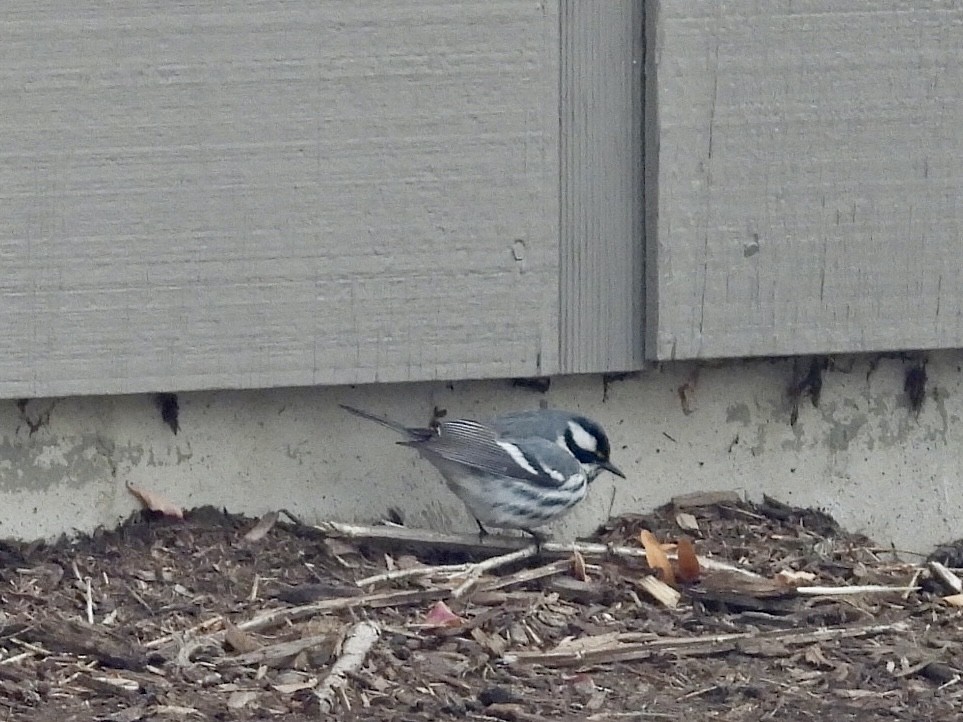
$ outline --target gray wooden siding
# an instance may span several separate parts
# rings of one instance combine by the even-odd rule
[[[737,0],[725,3],[649,2],[647,8],[647,353],[659,359],[963,346],[963,67],[963,4],[957,2],[878,0],[857,3],[835,0],[777,3]]]
[[[555,2],[424,0],[416,2],[238,2],[226,4],[124,0],[109,3],[9,0],[0,11],[0,304],[0,396],[17,396],[530,375],[559,371],[558,14]]]
[[[561,0],[561,189],[560,365],[563,372],[607,372],[639,369],[643,362],[642,284],[644,250],[642,232],[642,3],[638,0],[608,0],[604,2]]]

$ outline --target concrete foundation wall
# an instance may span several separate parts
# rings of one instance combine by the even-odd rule
[[[545,396],[501,382],[432,383],[180,394],[179,434],[166,427],[151,395],[0,401],[0,536],[30,539],[114,524],[138,506],[124,485],[128,481],[151,489],[186,507],[210,503],[253,515],[284,506],[305,519],[376,520],[395,506],[410,525],[469,530],[473,523],[433,469],[409,450],[395,445],[390,431],[344,414],[336,405],[344,401],[415,424],[424,423],[435,404],[453,415],[484,416],[499,410],[536,406],[543,400],[554,406],[576,408],[602,422],[613,439],[613,459],[628,475],[625,481],[605,475],[592,485],[589,497],[571,516],[550,530],[561,537],[588,533],[611,513],[643,512],[683,492],[732,488],[757,499],[765,492],[792,504],[823,507],[849,528],[864,531],[881,542],[925,552],[935,543],[963,535],[960,451],[963,434],[963,352],[930,354],[925,402],[917,417],[909,406],[903,383],[910,361],[884,357],[836,357],[824,375],[818,409],[805,397],[800,400],[795,425],[786,391],[793,381],[794,363],[804,373],[809,363],[791,360],[734,362],[718,365],[671,364],[606,384],[601,377],[558,377]]]

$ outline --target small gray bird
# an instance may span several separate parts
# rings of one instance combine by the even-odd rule
[[[399,444],[413,447],[440,471],[450,489],[461,499],[475,519],[482,535],[488,533],[484,525],[520,529],[540,539],[533,529],[563,515],[584,498],[589,483],[605,470],[624,478],[624,474],[610,461],[610,442],[600,425],[584,416],[560,410],[542,410],[515,412],[495,417],[484,423],[468,419],[439,420],[430,428],[410,427],[344,404],[342,408],[356,415],[388,427],[409,437]]]

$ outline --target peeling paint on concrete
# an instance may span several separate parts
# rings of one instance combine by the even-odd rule
[[[603,476],[592,485],[587,501],[550,531],[566,537],[591,532],[610,512],[643,512],[681,492],[730,487],[757,499],[764,492],[791,503],[825,507],[847,526],[888,542],[920,549],[960,534],[955,521],[963,515],[963,424],[963,352],[930,354],[926,400],[918,416],[907,407],[903,391],[905,364],[899,358],[851,358],[828,365],[818,408],[802,399],[795,425],[790,425],[790,404],[785,394],[792,374],[792,360],[705,364],[665,364],[609,386],[607,400],[599,377],[557,377],[545,396],[497,381],[179,394],[181,429],[174,438],[149,396],[30,401],[25,413],[49,414],[33,432],[13,400],[0,402],[0,480],[0,535],[33,538],[114,523],[137,507],[124,485],[129,481],[155,490],[187,506],[211,504],[253,514],[285,506],[309,521],[324,518],[373,521],[396,507],[411,524],[472,531],[474,525],[434,470],[384,429],[343,414],[336,404],[347,402],[412,423],[422,423],[434,406],[477,418],[501,410],[538,406],[542,401],[579,410],[600,420],[610,431],[616,462],[629,473],[626,481]],[[676,390],[689,382],[689,414],[683,409]]]
[[[841,403],[833,402],[823,404],[820,408],[827,432],[825,442],[830,452],[836,452],[848,450],[851,442],[856,441],[861,429],[868,424],[868,418],[865,414],[858,411],[858,407],[850,399]]]

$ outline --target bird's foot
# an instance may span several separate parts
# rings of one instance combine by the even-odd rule
[[[478,539],[479,537],[479,543],[484,543],[484,538],[490,535],[488,531],[480,521],[476,518],[475,520],[479,530]]]
[[[541,554],[541,548],[543,544],[549,540],[549,536],[540,532],[530,529],[522,529],[523,532],[529,535],[534,539],[537,551]]]

